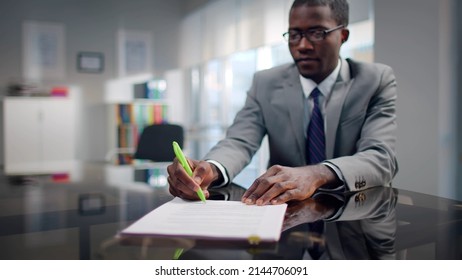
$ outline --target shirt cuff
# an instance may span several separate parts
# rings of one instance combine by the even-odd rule
[[[205,161],[210,163],[217,167],[217,168],[221,174],[223,178],[223,182],[222,182],[217,185],[211,187],[222,187],[228,184],[229,182],[229,178],[227,175],[226,170],[223,165],[216,161],[212,160],[205,160]]]

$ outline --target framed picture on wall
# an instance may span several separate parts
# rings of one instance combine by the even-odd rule
[[[23,30],[23,76],[26,80],[37,81],[55,81],[65,78],[65,28],[63,24],[37,21],[25,21],[22,26]]]
[[[102,73],[104,69],[104,56],[102,53],[96,52],[79,52],[77,56],[77,69],[79,72],[88,73]]]
[[[149,73],[151,72],[152,42],[152,37],[151,32],[130,30],[119,30],[118,35],[118,40],[117,44],[118,48],[118,61],[119,75],[122,77]]]

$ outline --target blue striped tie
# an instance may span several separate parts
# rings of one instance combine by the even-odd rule
[[[319,97],[321,93],[317,87],[312,91],[311,95],[314,104],[310,121],[307,130],[306,152],[307,162],[309,164],[316,164],[326,160],[325,151],[325,140],[324,123],[319,103]],[[324,229],[324,222],[321,220],[310,223],[309,224],[310,233],[322,240]],[[313,259],[320,259],[325,249],[323,244],[315,241],[309,249],[307,250]]]
[[[306,156],[308,164],[314,164],[322,162],[326,159],[325,152],[325,142],[324,123],[320,107],[318,98],[321,93],[316,87],[311,93],[314,103],[310,122],[307,129]]]

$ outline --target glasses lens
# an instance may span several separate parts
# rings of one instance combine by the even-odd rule
[[[308,31],[307,35],[310,41],[320,41],[324,39],[325,37],[325,31],[319,30],[314,30],[309,32]]]
[[[292,43],[296,43],[300,41],[302,35],[298,32],[287,32],[286,38],[288,42]]]

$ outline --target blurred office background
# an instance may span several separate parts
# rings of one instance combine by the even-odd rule
[[[16,0],[0,0],[0,83],[2,98],[7,95],[9,85],[26,83],[42,88],[62,86],[72,89],[75,113],[69,125],[74,127],[72,145],[73,160],[113,164],[118,152],[115,110],[119,104],[130,104],[138,102],[134,96],[132,85],[154,79],[165,80],[167,89],[162,104],[166,108],[165,119],[169,122],[181,124],[186,128],[185,151],[192,157],[199,158],[224,135],[225,130],[243,103],[254,72],[291,61],[290,55],[281,35],[287,28],[288,13],[292,0]],[[462,18],[455,16],[462,11],[462,4],[455,0],[350,0],[350,40],[342,49],[342,56],[388,64],[394,69],[398,84],[398,139],[397,152],[400,170],[393,184],[399,188],[462,200],[462,190],[459,186],[462,179],[462,127],[459,110],[462,106],[459,50],[462,34],[459,28]],[[59,39],[51,50],[57,56],[50,59],[57,71],[48,73],[30,70],[34,60],[27,56],[31,50],[29,35],[37,31],[49,31]],[[266,167],[266,151],[262,149],[236,181],[244,183],[259,175]],[[0,164],[5,165],[5,145],[4,101],[0,106]],[[134,45],[135,59],[127,62],[126,42],[131,39],[141,44],[138,49]],[[88,69],[81,71],[81,54],[88,54]]]

